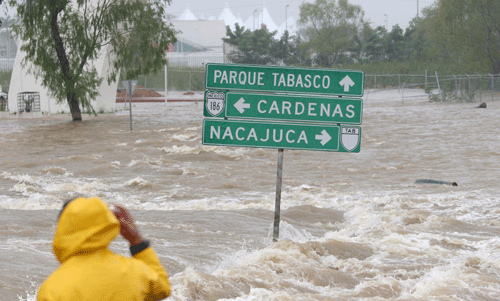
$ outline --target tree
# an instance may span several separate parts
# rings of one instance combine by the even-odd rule
[[[163,21],[165,5],[170,4],[169,0],[9,0],[10,5],[17,7],[17,14],[20,24],[14,26],[14,30],[23,42],[20,49],[26,53],[25,63],[29,62],[33,64],[32,72],[59,102],[66,100],[69,106],[73,121],[82,121],[80,105],[96,114],[89,101],[98,96],[98,88],[105,78],[109,83],[117,80],[120,68],[124,68],[129,79],[141,74],[156,73],[166,64],[165,51],[170,43],[175,41],[175,30]],[[100,78],[92,62],[105,54],[111,58],[108,74]]]
[[[385,46],[385,42],[388,34],[386,28],[378,25],[367,39],[366,46],[367,60],[371,62],[385,61],[386,59]]]
[[[496,0],[439,0],[434,6],[429,19],[431,30],[427,30],[428,35],[436,45],[440,46],[440,51],[444,52],[458,62],[476,70],[480,69],[497,74],[500,73],[500,39],[500,1]]]
[[[348,61],[350,58],[350,51],[355,45],[353,38],[359,34],[365,23],[364,18],[364,12],[360,6],[351,4],[346,0],[317,0],[313,3],[309,3],[305,2],[300,5],[300,12],[299,23],[306,26],[305,39],[305,45],[314,59],[316,64],[326,66],[330,66]]]
[[[252,31],[239,26],[237,23],[233,33],[229,26],[226,27],[226,34],[229,38],[222,38],[225,42],[236,47],[237,48],[229,53],[229,59],[234,63],[266,65],[277,62],[273,54],[273,50],[275,43],[274,37],[277,31],[269,32],[265,26],[260,29]]]
[[[428,39],[426,39],[427,23],[425,18],[416,17],[411,20],[408,28],[406,29],[404,39],[405,37],[405,45],[408,59],[416,61],[429,61],[433,59],[429,55],[429,50],[431,46]],[[424,15],[425,17],[429,9],[424,9]]]
[[[287,29],[285,31],[279,40],[275,40],[272,52],[272,56],[278,64],[282,64],[287,66],[310,65],[310,59],[301,44],[302,42],[299,34],[291,36],[290,35]]]
[[[2,20],[0,20],[0,28],[2,25]],[[3,0],[0,0],[0,6],[3,2]]]
[[[389,61],[401,61],[404,59],[405,47],[405,41],[403,29],[397,24],[392,27],[394,28],[388,34],[386,38],[386,46],[385,52],[387,56]]]

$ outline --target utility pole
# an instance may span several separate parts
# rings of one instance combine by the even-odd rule
[[[285,20],[286,30],[288,30],[287,23],[287,8],[289,7],[288,3],[285,8]]]
[[[255,14],[257,11],[257,10],[256,8],[253,12],[253,29],[255,32],[256,27],[255,29]]]

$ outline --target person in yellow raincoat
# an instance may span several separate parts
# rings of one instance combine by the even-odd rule
[[[80,197],[66,203],[61,211],[53,242],[53,252],[61,264],[59,268],[50,275],[40,287],[37,297],[38,301],[69,300],[75,301],[80,300],[104,301],[113,300],[127,301],[132,300],[162,300],[170,295],[170,286],[168,275],[148,241],[143,239],[127,209],[117,204],[112,212],[105,203],[98,198],[86,198]],[[110,243],[119,233],[130,242],[130,250],[132,254],[132,258],[122,256],[114,253],[108,249]]]

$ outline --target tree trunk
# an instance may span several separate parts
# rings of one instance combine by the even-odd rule
[[[70,111],[72,116],[72,121],[82,121],[82,118],[79,103],[75,93],[73,76],[70,69],[70,65],[66,54],[66,50],[61,36],[60,35],[58,21],[58,14],[63,10],[64,6],[58,6],[56,2],[57,1],[53,1],[51,9],[51,25],[52,33],[54,40],[56,52],[60,65],[63,75],[67,96],[67,100],[70,107]]]
[[[494,68],[492,68],[493,70],[493,74],[500,74],[500,61],[495,63],[494,63],[492,67]]]
[[[67,98],[68,103],[70,107],[70,111],[72,116],[72,121],[82,121],[82,117],[79,104],[75,94],[73,93],[68,93]]]

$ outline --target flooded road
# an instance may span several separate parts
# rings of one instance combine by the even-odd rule
[[[51,246],[57,215],[63,201],[78,195],[98,196],[108,203],[120,203],[130,208],[142,232],[151,242],[170,275],[173,300],[500,300],[500,189],[497,181],[500,168],[500,102],[488,103],[488,109],[476,109],[477,104],[440,104],[417,98],[402,102],[399,93],[367,91],[364,103],[361,146],[359,154],[284,150],[282,209],[279,242],[272,243],[277,154],[277,150],[207,146],[201,144],[203,103],[137,103],[133,108],[134,132],[130,132],[129,111],[87,117],[80,123],[72,123],[68,114],[34,120],[0,120],[0,266],[0,300],[34,300],[39,285],[58,265]],[[457,187],[442,185],[415,184],[416,179],[432,179],[459,183]],[[127,243],[119,237],[110,247],[120,254],[128,255]]]

